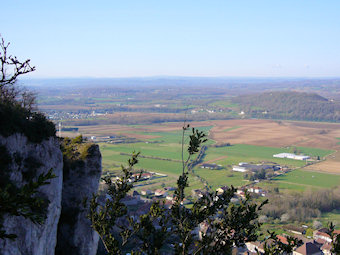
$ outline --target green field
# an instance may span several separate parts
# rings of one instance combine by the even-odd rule
[[[332,223],[336,224],[336,229],[340,229],[340,210],[329,213],[323,213],[321,218],[321,222],[322,222],[324,226],[327,226],[329,222],[334,222]]]
[[[163,173],[168,174],[180,174],[182,165],[180,162],[160,160],[151,159],[147,158],[139,158],[139,162],[136,168],[141,169],[141,168],[149,170]],[[120,155],[120,153],[116,151],[111,150],[113,145],[101,145],[101,149],[103,160],[103,164],[104,170],[116,170],[120,168],[113,165],[126,165],[128,160],[130,157],[127,155]]]
[[[123,153],[131,154],[133,151],[142,153],[140,154],[147,157],[157,157],[160,159],[140,158],[137,168],[163,173],[175,178],[182,172],[181,155],[181,141],[182,131],[174,132],[137,132],[143,134],[157,136],[157,138],[147,139],[143,142],[126,144],[111,144],[101,143],[100,146],[103,157],[103,169],[117,172],[121,164],[125,165],[129,157],[128,155],[119,155]],[[291,152],[291,148],[279,148],[240,144],[236,144],[228,147],[208,147],[206,154],[203,160],[220,164],[227,169],[221,170],[213,170],[203,169],[196,167],[195,172],[209,183],[214,188],[225,185],[238,187],[247,184],[247,181],[243,180],[243,173],[235,172],[231,172],[231,166],[245,161],[250,163],[273,162],[295,168],[303,167],[306,162],[297,160],[273,158],[273,154],[284,152]],[[328,174],[311,172],[299,170],[295,170],[284,176],[277,177],[271,184],[264,182],[260,185],[271,187],[278,187],[281,189],[288,189],[302,191],[308,188],[325,188],[340,185],[340,176],[336,176]],[[334,151],[314,148],[297,147],[301,152],[311,156],[318,156],[323,157]],[[205,126],[198,129],[208,132],[213,126]],[[188,135],[185,139],[185,144],[188,144]],[[188,156],[185,149],[185,157]],[[214,141],[209,141],[211,145]]]
[[[277,182],[285,185],[287,184],[304,186],[304,188],[331,188],[340,185],[340,177],[339,175],[335,175],[323,173],[309,171],[301,170],[294,170],[284,175],[274,178],[274,181],[278,181]]]
[[[284,152],[290,152],[290,148],[279,148],[260,146],[241,144],[237,144],[227,147],[213,148],[209,148],[205,160],[212,160],[222,156],[226,156],[226,158],[222,160],[215,162],[224,165],[224,166],[229,165],[237,164],[244,161],[249,162],[257,163],[265,161],[275,162],[281,165],[286,165],[292,167],[301,167],[305,165],[304,161],[295,160],[291,159],[286,159],[274,158],[272,154],[276,154]],[[334,151],[329,150],[325,150],[314,148],[297,147],[297,148],[306,154],[313,156],[318,156],[323,157],[333,152]]]
[[[206,180],[213,189],[215,189],[221,186],[225,186],[225,185],[229,186],[233,185],[235,187],[239,187],[244,185],[248,183],[248,181],[244,180],[243,177],[243,173],[238,172],[234,172],[230,170],[211,170],[207,169],[197,168],[196,170],[195,168],[195,173]]]

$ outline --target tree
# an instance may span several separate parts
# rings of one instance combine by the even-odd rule
[[[274,255],[287,254],[291,254],[293,250],[293,248],[298,246],[302,244],[302,241],[296,238],[288,236],[287,239],[287,244],[281,242],[275,233],[276,232],[272,232],[268,231],[269,236],[266,238],[264,246],[264,255]],[[259,251],[256,253],[261,254]]]
[[[328,225],[328,233],[330,236],[332,240],[332,247],[331,252],[335,254],[340,254],[340,234],[336,234],[334,233],[335,229],[335,226],[331,221]]]
[[[35,67],[30,65],[30,60],[20,61],[14,56],[8,54],[9,43],[5,43],[4,39],[0,35],[0,119],[2,120],[0,127],[0,135],[7,136],[15,132],[20,131],[26,135],[30,141],[40,141],[40,138],[45,138],[55,134],[54,124],[47,121],[45,117],[39,113],[32,112],[32,108],[35,102],[35,97],[28,90],[19,89],[16,85],[17,78],[24,74],[34,71]],[[46,216],[46,211],[49,201],[43,198],[38,196],[39,191],[39,187],[49,184],[51,179],[55,177],[51,169],[48,173],[34,176],[26,181],[23,185],[19,186],[11,181],[10,177],[12,158],[5,146],[0,146],[0,222],[0,239],[8,238],[12,239],[16,238],[16,234],[8,233],[3,229],[3,221],[6,215],[18,216],[22,216],[38,224],[42,224]]]
[[[0,87],[1,99],[7,101],[13,102],[18,99],[18,96],[21,96],[20,104],[21,102],[24,107],[31,107],[34,102],[33,94],[27,91],[23,91],[18,88],[15,85],[18,77],[25,74],[35,71],[35,67],[30,65],[30,59],[23,61],[18,60],[16,56],[8,55],[8,48],[11,43],[5,43],[4,39],[0,36],[0,71]]]
[[[318,229],[322,228],[322,223],[320,221],[314,220],[313,223],[313,227],[314,229]]]
[[[6,239],[4,238],[15,239],[17,236],[11,233],[7,233],[3,228],[3,220],[6,215],[17,216],[22,216],[27,219],[30,219],[33,223],[40,224],[44,223],[46,216],[46,211],[49,201],[41,197],[37,196],[39,192],[38,188],[44,185],[50,184],[50,179],[57,177],[52,173],[52,168],[48,173],[39,175],[36,181],[31,180],[26,184],[21,187],[15,186],[12,182],[8,182],[7,186],[1,186],[0,189],[0,239]]]
[[[182,205],[185,198],[185,190],[188,186],[188,176],[195,160],[193,156],[199,152],[202,144],[207,141],[205,133],[192,128],[189,137],[189,145],[187,149],[187,157],[185,158],[184,147],[185,133],[190,130],[190,125],[184,125],[182,137],[182,172],[177,181],[177,188],[175,192],[175,201],[171,208],[167,209],[162,202],[155,202],[151,204],[149,212],[136,219],[128,215],[127,207],[121,201],[133,186],[129,180],[132,175],[133,166],[138,163],[138,154],[134,154],[128,163],[128,167],[122,167],[123,176],[114,182],[109,178],[104,179],[108,187],[107,198],[101,203],[98,194],[91,197],[89,205],[89,219],[91,220],[93,229],[98,232],[108,254],[122,254],[123,250],[127,252],[128,243],[135,244],[131,252],[135,254],[160,254],[161,250],[165,248],[175,254],[230,254],[234,245],[242,245],[246,241],[255,241],[258,237],[257,233],[261,224],[258,221],[258,212],[266,202],[259,204],[253,203],[249,194],[246,194],[246,199],[237,204],[231,202],[231,198],[235,195],[236,189],[232,187],[219,196],[216,192],[208,192],[202,197],[195,201],[191,209]],[[201,232],[201,239],[194,233],[203,223],[209,230]],[[128,221],[128,225],[122,223]]]

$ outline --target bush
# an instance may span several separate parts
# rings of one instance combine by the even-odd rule
[[[52,122],[48,121],[45,116],[41,113],[31,111],[19,105],[19,104],[2,101],[0,101],[0,134],[5,137],[7,137],[16,133],[22,133],[27,137],[30,142],[38,143],[50,137],[55,136],[56,131],[55,126]]]

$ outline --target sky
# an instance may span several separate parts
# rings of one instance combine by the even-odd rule
[[[87,77],[134,77],[157,76],[187,76],[260,77],[340,77],[340,1],[322,0],[236,0],[133,0],[59,1],[34,0],[30,1],[8,0],[1,4],[0,29],[1,36],[11,44],[9,51],[23,60],[29,58],[37,70],[30,77],[44,78]]]

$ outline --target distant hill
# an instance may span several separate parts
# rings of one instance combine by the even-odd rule
[[[340,102],[329,100],[315,93],[307,93],[287,91],[277,91],[273,92],[268,92],[257,94],[244,95],[233,98],[233,103],[239,104],[241,110],[247,115],[251,117],[262,118],[288,119],[297,120],[326,121],[340,121]]]

